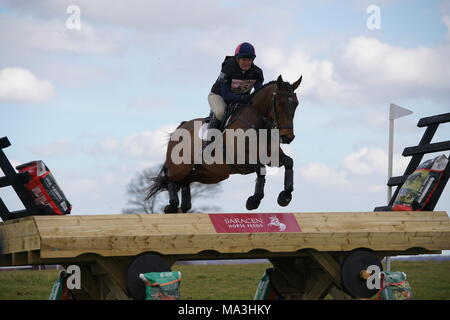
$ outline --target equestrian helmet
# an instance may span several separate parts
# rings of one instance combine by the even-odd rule
[[[248,58],[255,59],[256,55],[255,54],[255,50],[252,44],[251,44],[247,42],[243,42],[236,47],[235,53],[235,57],[238,58]]]

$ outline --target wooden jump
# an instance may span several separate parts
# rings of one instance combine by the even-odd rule
[[[140,254],[152,252],[171,267],[176,261],[212,259],[268,258],[275,267],[273,279],[277,288],[285,297],[293,299],[317,299],[329,294],[337,298],[350,298],[343,289],[341,263],[355,249],[367,248],[381,260],[385,256],[438,253],[450,249],[450,220],[446,212],[411,212],[391,211],[387,212],[292,213],[301,231],[292,232],[218,233],[209,214],[185,214],[173,215],[151,214],[44,216],[33,216],[1,222],[0,233],[3,243],[0,266],[55,264],[67,265],[77,264],[82,270],[82,290],[78,292],[77,297],[99,299],[130,299],[126,276],[129,265]]]

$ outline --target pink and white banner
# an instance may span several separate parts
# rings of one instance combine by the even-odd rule
[[[241,214],[237,213],[235,214],[209,214],[211,221],[214,226],[217,233],[245,233],[268,232],[301,232],[301,229],[292,213],[275,213],[253,214]]]

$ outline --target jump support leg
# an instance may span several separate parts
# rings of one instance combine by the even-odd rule
[[[127,272],[130,265],[137,257],[117,258],[94,256],[91,261],[77,264],[80,268],[81,274],[81,290],[72,290],[76,299],[111,300],[127,300],[132,299],[128,290]],[[163,260],[169,268],[177,261],[165,257]],[[157,271],[151,269],[143,269],[143,273]],[[71,264],[64,264],[63,267],[66,268]]]
[[[302,257],[274,258],[269,259],[275,268],[275,270],[272,275],[272,282],[276,290],[287,299],[303,300],[318,299],[323,299],[329,294],[336,299],[352,299],[349,295],[343,291],[340,276],[340,266],[337,260],[341,257],[334,257],[328,253],[322,252],[308,251],[309,256]]]

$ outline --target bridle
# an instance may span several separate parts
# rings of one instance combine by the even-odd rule
[[[289,98],[296,97],[296,94],[293,92],[289,92],[279,91],[280,90],[272,92],[272,96],[271,103],[269,107],[266,111],[264,117],[262,114],[261,116],[264,121],[272,128],[270,129],[293,129],[293,125],[279,126],[278,123],[276,108],[277,105],[276,98],[279,95],[287,96],[288,98],[288,103],[290,108],[292,107],[292,100],[290,99]],[[270,108],[271,113],[272,111],[273,118],[271,121],[267,116]]]

